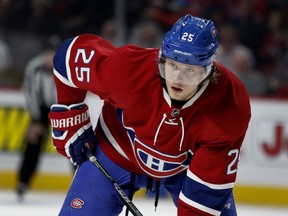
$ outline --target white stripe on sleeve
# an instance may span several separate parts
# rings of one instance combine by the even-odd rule
[[[188,169],[187,174],[188,177],[193,180],[208,187],[212,189],[219,190],[226,189],[230,189],[234,187],[234,182],[225,184],[212,184],[204,181],[198,177]]]

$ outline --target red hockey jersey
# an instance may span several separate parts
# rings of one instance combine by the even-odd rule
[[[58,51],[54,59],[54,71],[58,97],[58,103],[67,105],[84,101],[87,90],[91,91],[105,101],[96,129],[96,135],[103,150],[110,159],[130,171],[137,173],[145,173],[156,179],[160,179],[171,176],[181,172],[187,172],[185,183],[179,198],[178,211],[180,215],[201,215],[219,215],[224,205],[225,193],[231,192],[236,178],[237,168],[241,145],[247,129],[250,117],[250,107],[249,98],[243,85],[233,74],[220,64],[216,63],[220,73],[218,83],[213,83],[207,80],[193,98],[180,107],[173,106],[167,93],[161,84],[158,67],[158,61],[159,49],[147,49],[131,45],[116,48],[100,37],[86,34],[65,41]],[[204,193],[199,193],[200,189]]]

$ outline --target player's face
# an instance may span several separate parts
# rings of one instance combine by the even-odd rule
[[[171,60],[172,59],[166,59],[165,64],[165,79],[171,82],[183,85],[197,85],[203,81],[206,77],[206,73],[205,67],[186,64],[185,64]]]
[[[167,88],[169,96],[173,99],[180,100],[186,100],[190,98],[194,95],[198,85],[208,76],[207,72],[205,67],[186,64],[181,63],[170,59],[166,59],[164,63],[159,63],[160,69],[160,74],[166,81]]]

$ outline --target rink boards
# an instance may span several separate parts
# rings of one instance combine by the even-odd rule
[[[251,99],[252,117],[247,134],[243,144],[236,186],[235,187],[235,197],[238,202],[254,203],[261,204],[273,204],[277,205],[288,206],[288,102],[272,99],[256,99]],[[14,188],[16,183],[16,170],[19,164],[20,156],[19,152],[24,144],[25,134],[30,121],[30,117],[25,108],[23,93],[17,90],[2,90],[0,93],[0,123],[1,127],[0,134],[0,188]],[[44,142],[45,152],[39,167],[39,171],[32,183],[32,189],[51,190],[59,190],[66,191],[72,178],[72,169],[70,163],[62,157],[56,153],[51,142],[51,138],[49,135]],[[87,102],[97,108],[92,116],[92,122],[94,126],[101,108],[102,103],[99,99],[88,95]]]

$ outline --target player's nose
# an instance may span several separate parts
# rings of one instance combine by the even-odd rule
[[[173,81],[176,83],[180,83],[178,82],[183,81],[184,77],[183,76],[183,71],[180,70],[182,69],[179,69],[174,72]]]

